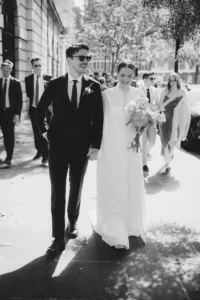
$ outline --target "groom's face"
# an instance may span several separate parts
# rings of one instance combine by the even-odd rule
[[[80,57],[84,56],[84,57],[88,56],[88,51],[84,49],[82,49],[75,53],[74,53],[73,57],[70,57],[68,58],[69,68],[73,71],[80,75],[86,72],[86,70],[88,66],[88,60],[87,62],[86,58],[82,61],[81,62]]]

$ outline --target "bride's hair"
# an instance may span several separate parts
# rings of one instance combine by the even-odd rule
[[[180,77],[176,72],[172,72],[174,73],[171,73],[168,79],[168,81],[167,88],[170,93],[171,88],[170,79],[170,78],[174,77],[174,81],[178,82],[177,83],[177,88],[180,89],[181,89],[181,86]]]
[[[134,73],[135,71],[135,67],[132,63],[124,61],[120,63],[119,64],[117,68],[117,73],[119,73],[122,68],[129,68],[133,70]]]

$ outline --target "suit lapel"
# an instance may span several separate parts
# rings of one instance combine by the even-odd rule
[[[68,73],[65,74],[67,75],[63,78],[64,80],[64,98],[67,99],[70,104],[71,104],[71,102],[69,98],[68,89]]]
[[[1,106],[2,96],[1,98],[2,94],[2,78],[0,78],[0,108],[1,110]]]
[[[80,101],[84,95],[84,92],[88,82],[83,74],[82,79],[82,86],[81,88]]]
[[[10,107],[12,104],[11,105],[12,101],[13,97],[12,96],[14,91],[15,93],[14,88],[14,82],[12,76],[10,79],[9,88],[8,95],[9,93],[9,97]]]
[[[29,79],[30,80],[30,84],[29,85],[31,98],[33,101],[34,93],[34,74],[32,74]]]
[[[83,102],[84,99],[86,86],[87,88],[89,85],[89,83],[87,79],[84,75],[83,73],[82,80],[82,84],[80,98],[79,108],[80,106],[84,101]]]
[[[0,78],[0,96],[2,93],[2,78]]]

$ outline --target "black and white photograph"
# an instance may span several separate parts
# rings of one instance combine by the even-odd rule
[[[0,300],[200,300],[200,74],[200,0],[0,0]]]

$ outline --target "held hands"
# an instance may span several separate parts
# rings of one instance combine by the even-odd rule
[[[19,123],[19,115],[14,115],[13,119],[13,123],[15,123],[15,124]]]
[[[87,155],[91,161],[96,160],[97,160],[97,157],[98,149],[94,148],[90,148]]]

